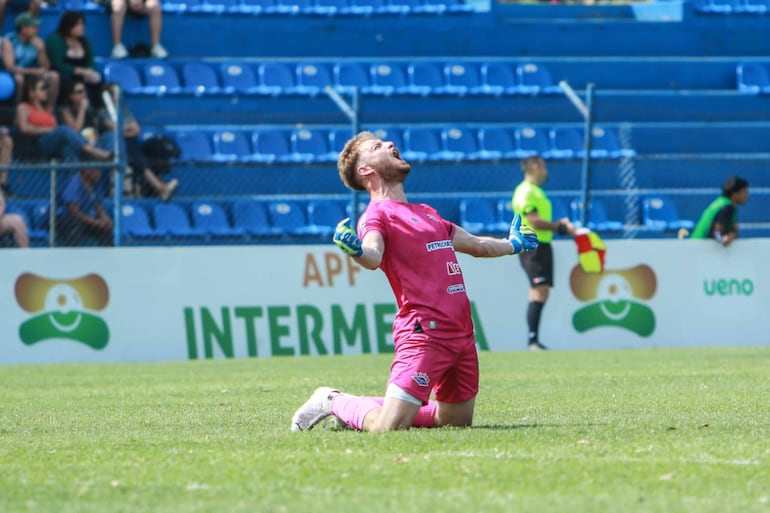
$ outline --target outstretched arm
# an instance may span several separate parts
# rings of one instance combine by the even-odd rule
[[[528,227],[521,228],[521,217],[517,214],[512,221],[509,233],[508,239],[500,239],[487,236],[478,236],[471,234],[459,226],[456,227],[453,243],[455,250],[476,257],[497,257],[507,255],[516,254],[534,249],[538,246],[539,242],[534,232]]]

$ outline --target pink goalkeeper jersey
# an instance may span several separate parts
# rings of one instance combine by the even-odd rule
[[[430,206],[423,204],[411,204],[388,200],[371,201],[359,221],[358,234],[362,240],[370,230],[381,233],[385,243],[385,250],[380,267],[386,275],[395,295],[398,307],[393,328],[393,336],[395,341],[414,331],[417,322],[425,333],[438,338],[456,338],[472,334],[473,328],[469,302],[466,292],[462,272],[452,242],[455,231],[455,225],[445,220]]]

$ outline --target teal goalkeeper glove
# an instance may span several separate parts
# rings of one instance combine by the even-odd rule
[[[363,253],[361,246],[361,241],[354,230],[350,227],[350,218],[345,218],[337,224],[333,237],[333,241],[345,254],[355,257],[360,257]]]
[[[539,246],[539,242],[535,233],[530,227],[526,225],[522,228],[520,215],[515,214],[510,227],[509,236],[509,241],[513,244],[514,254],[517,254],[535,249]]]

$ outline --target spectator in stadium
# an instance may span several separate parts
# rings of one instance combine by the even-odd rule
[[[133,114],[123,101],[122,115],[124,144],[128,163],[132,169],[135,192],[142,196],[154,195],[159,197],[164,201],[168,201],[179,186],[179,182],[176,178],[165,183],[152,168],[142,149],[141,138],[141,128]],[[109,151],[115,147],[115,122],[104,102],[98,112],[98,119],[100,136],[98,146]],[[118,96],[117,83],[105,83],[102,89],[112,96],[114,104],[118,104]]]
[[[8,189],[6,181],[7,179],[7,168],[11,162],[13,142],[7,128],[3,127],[0,131],[0,169],[5,169],[0,176],[0,192],[0,235],[11,233],[15,242],[18,247],[29,247],[29,241],[28,230],[25,221],[20,215],[7,212],[6,195]]]
[[[78,173],[72,176],[61,194],[61,200],[65,207],[65,211],[60,217],[59,221],[61,241],[64,246],[113,246],[113,220],[104,209],[103,203],[106,196],[107,183],[102,178],[102,170],[85,168]]]
[[[0,55],[4,69],[13,75],[16,83],[17,101],[21,98],[24,76],[31,74],[42,76],[46,81],[49,87],[49,95],[48,102],[52,107],[57,100],[59,92],[59,74],[51,69],[44,42],[38,35],[38,28],[41,21],[28,12],[23,12],[15,18],[15,31],[6,34],[0,43]]]
[[[548,175],[546,163],[542,157],[534,156],[524,159],[521,163],[521,168],[524,174],[523,181],[515,188],[512,199],[512,207],[515,215],[521,216],[526,220],[526,224],[534,229],[540,244],[535,250],[521,255],[520,263],[528,277],[530,285],[527,310],[528,342],[528,350],[537,351],[548,349],[539,341],[539,330],[543,309],[548,299],[550,290],[553,285],[553,255],[551,243],[555,233],[571,236],[575,234],[575,227],[566,217],[554,221],[552,215],[552,203],[541,186],[546,182]]]
[[[113,48],[110,56],[115,59],[121,59],[129,56],[128,50],[122,42],[122,32],[127,12],[134,16],[147,17],[149,21],[150,39],[150,56],[162,59],[168,57],[168,53],[160,42],[162,27],[162,12],[159,0],[109,0],[105,3],[109,6]]]
[[[83,136],[65,124],[58,124],[54,115],[47,106],[48,85],[40,76],[30,75],[25,77],[21,103],[17,106],[15,122],[17,128],[15,145],[17,157],[22,160],[56,159],[66,161],[78,161],[82,157],[87,160],[109,160],[113,158],[112,153],[89,144]]]
[[[60,74],[61,90],[70,90],[69,82],[73,81],[76,77],[81,79],[88,85],[89,95],[92,99],[98,94],[102,78],[101,74],[94,67],[94,55],[90,41],[85,35],[85,19],[82,12],[74,11],[65,11],[60,18],[56,30],[46,38],[46,49],[52,68]]]
[[[41,0],[0,0],[0,29],[3,25],[6,11],[11,11],[15,13],[21,13],[25,12],[36,18],[39,16],[42,4]],[[47,4],[54,4],[56,1],[51,1]]]
[[[469,303],[456,251],[478,257],[500,257],[534,249],[538,243],[534,233],[519,230],[520,218],[514,218],[508,239],[472,235],[460,227],[440,217],[436,210],[425,204],[408,204],[403,184],[410,170],[410,164],[403,160],[393,142],[384,142],[369,132],[361,132],[346,143],[338,159],[339,175],[348,188],[369,192],[370,201],[356,232],[349,226],[349,219],[340,221],[333,238],[335,244],[360,265],[371,270],[382,268],[391,283],[398,305],[393,328],[395,355],[385,396],[376,398],[355,396],[327,387],[320,387],[294,414],[291,425],[292,432],[309,430],[331,414],[353,429],[378,432],[416,427],[469,426],[472,422],[478,386],[478,360]],[[436,400],[429,400],[433,391]]]
[[[728,247],[739,235],[737,216],[737,207],[746,203],[749,193],[749,184],[747,180],[736,176],[729,176],[722,186],[722,194],[717,198],[704,210],[691,235],[692,239],[713,239],[721,243],[724,247]]]
[[[13,139],[8,128],[3,126],[0,129],[0,192],[6,199],[13,194],[8,180],[8,168],[12,162],[13,154]]]
[[[58,107],[58,119],[59,123],[69,126],[72,130],[80,134],[92,145],[97,145],[99,136],[98,128],[97,113],[92,106],[87,94],[85,83],[80,78],[76,78],[68,83],[69,89],[64,91],[62,101]]]

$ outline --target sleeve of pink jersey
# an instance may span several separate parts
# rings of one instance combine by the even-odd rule
[[[359,221],[357,229],[358,235],[361,240],[370,232],[374,231],[380,233],[384,240],[386,239],[387,233],[386,226],[383,220],[386,214],[381,209],[370,206],[362,215]]]

